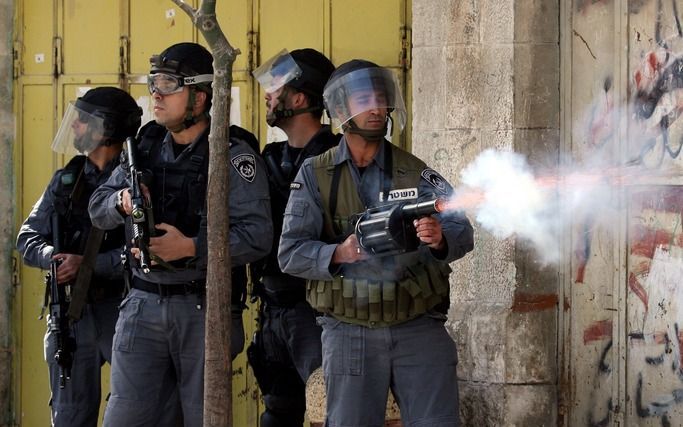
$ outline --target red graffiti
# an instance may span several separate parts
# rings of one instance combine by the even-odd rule
[[[642,302],[646,310],[648,310],[648,297],[647,292],[641,284],[635,274],[632,271],[629,275],[628,284],[629,288]]]
[[[613,338],[612,337],[612,329],[613,327],[612,320],[603,320],[597,321],[593,323],[585,329],[583,337],[584,345],[590,342]]]
[[[672,233],[661,229],[653,229],[639,224],[631,225],[630,234],[630,251],[632,255],[638,255],[643,256],[649,259],[653,258],[655,249],[659,246],[667,246],[673,243],[678,243],[680,246],[682,236],[680,235],[675,238]]]
[[[668,187],[635,193],[632,196],[633,205],[639,206],[643,209],[648,209],[678,213],[683,212],[683,188],[679,186]]]
[[[540,311],[556,307],[558,303],[558,296],[555,294],[533,294],[516,292],[512,307],[512,312],[531,312]]]
[[[667,51],[661,48],[654,51],[652,51],[646,54],[639,67],[637,67],[633,77],[636,89],[639,90],[650,90],[659,76],[660,72],[668,58]]]

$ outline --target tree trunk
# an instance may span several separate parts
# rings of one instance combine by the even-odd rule
[[[210,132],[209,137],[209,172],[207,193],[208,227],[207,235],[209,260],[207,273],[204,392],[204,426],[217,427],[228,427],[232,425],[231,366],[230,350],[231,310],[225,308],[231,306],[232,285],[229,246],[229,125],[233,63],[239,51],[229,44],[217,21],[215,13],[216,0],[203,0],[197,11],[180,0],[171,0],[188,14],[207,42],[213,55],[214,74]]]

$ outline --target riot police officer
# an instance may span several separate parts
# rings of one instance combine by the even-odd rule
[[[158,425],[165,404],[177,391],[181,405],[185,427],[201,426],[203,418],[205,287],[207,260],[206,198],[208,167],[208,136],[210,121],[211,84],[213,77],[212,56],[206,49],[196,43],[178,43],[151,57],[148,84],[153,103],[155,119],[140,130],[137,145],[137,169],[149,171],[147,190],[155,225],[147,248],[131,248],[132,288],[122,303],[114,339],[111,388],[104,424],[108,426]],[[231,125],[230,142],[231,153],[229,210],[230,214],[230,251],[232,264],[233,304],[232,357],[240,352],[244,343],[241,315],[246,279],[245,264],[264,256],[270,248],[272,235],[267,179],[262,161],[252,146],[259,147],[255,137],[243,129]],[[92,222],[104,228],[113,228],[125,222],[132,231],[132,200],[125,168],[118,167],[110,179],[93,194],[90,204]],[[140,252],[148,248],[153,263],[147,273],[140,263]]]
[[[383,425],[388,389],[392,390],[400,407],[403,425],[457,426],[458,422],[457,358],[455,345],[444,326],[449,298],[449,263],[473,249],[473,230],[467,218],[459,212],[430,215],[399,225],[416,239],[415,248],[394,245],[401,233],[389,234],[384,226],[367,242],[358,239],[355,232],[357,214],[373,208],[368,225],[374,220],[393,228],[396,224],[384,222],[381,213],[403,202],[428,202],[439,197],[450,197],[452,189],[445,179],[413,155],[391,144],[385,137],[389,126],[403,128],[406,114],[397,81],[391,71],[364,60],[353,60],[338,67],[326,85],[324,95],[326,108],[335,123],[345,132],[339,146],[304,162],[294,182],[285,213],[278,258],[284,272],[307,279],[307,297],[313,308],[325,314],[317,319],[322,327],[323,369],[327,395],[326,426]]]
[[[308,48],[288,52],[283,50],[253,72],[264,90],[267,109],[267,124],[283,129],[289,140],[267,144],[262,153],[267,167],[275,236],[273,247],[260,272],[261,279],[256,294],[261,299],[259,322],[260,326],[247,353],[264,398],[265,408],[260,425],[266,427],[303,426],[305,411],[305,383],[309,376],[321,363],[320,327],[315,323],[315,312],[305,300],[305,280],[281,272],[277,262],[277,250],[283,215],[290,191],[290,185],[304,160],[337,145],[340,136],[332,133],[329,125],[321,125],[321,119],[324,108],[322,94],[324,86],[334,69],[333,64],[319,51]]]
[[[73,324],[67,331],[50,328],[45,337],[45,356],[48,363],[50,376],[52,420],[52,426],[96,426],[101,398],[100,371],[104,362],[111,362],[111,348],[118,311],[123,292],[123,272],[121,264],[121,249],[124,243],[123,227],[117,227],[105,233],[92,226],[87,209],[89,198],[97,186],[105,182],[118,164],[124,138],[135,134],[140,126],[141,110],[133,99],[124,91],[114,87],[101,87],[90,90],[68,106],[52,145],[54,151],[66,154],[77,153],[63,168],[57,171],[21,228],[17,238],[17,247],[26,264],[48,270],[52,262],[58,262],[56,278],[58,285],[70,290],[72,296],[68,310],[60,313],[64,325]],[[64,334],[61,346],[58,334]],[[53,312],[52,323],[58,314]]]

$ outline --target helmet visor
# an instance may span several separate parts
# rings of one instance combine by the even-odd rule
[[[102,143],[105,138],[104,117],[94,115],[76,106],[72,101],[68,106],[64,115],[62,121],[53,141],[51,147],[54,152],[65,154],[73,156],[79,154],[87,155],[93,151]]]
[[[266,93],[271,93],[276,91],[289,82],[301,76],[302,71],[287,50],[283,50],[256,69],[252,73],[254,77],[259,83]]]
[[[185,77],[178,77],[170,74],[162,73],[148,74],[148,88],[151,95],[156,92],[162,95],[169,95],[175,93],[181,92],[184,86],[195,85],[197,84],[211,82],[213,79],[213,74],[208,74]]]
[[[346,123],[356,116],[367,111],[377,109],[385,109],[395,113],[392,117],[396,125],[402,130],[406,122],[406,109],[401,94],[400,87],[396,78],[389,69],[381,68],[363,68],[343,75],[331,81],[326,85],[323,95],[325,106],[334,124],[339,127]]]

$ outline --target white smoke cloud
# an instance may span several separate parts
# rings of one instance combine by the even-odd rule
[[[517,153],[490,149],[484,151],[469,165],[461,173],[463,188],[457,189],[456,194],[478,194],[477,201],[464,209],[473,213],[478,224],[496,237],[503,239],[516,236],[530,243],[535,249],[542,263],[553,263],[559,261],[561,253],[561,234],[570,223],[580,221],[613,211],[612,182],[614,171],[600,170],[587,171],[578,169],[550,176],[535,176],[525,157]],[[457,198],[453,203],[458,205]]]

